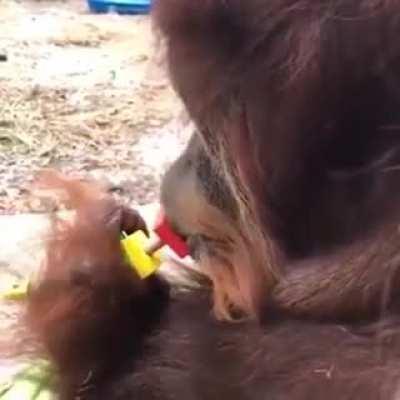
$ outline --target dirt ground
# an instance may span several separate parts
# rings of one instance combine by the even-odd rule
[[[0,63],[0,214],[47,211],[50,206],[30,196],[31,181],[39,170],[50,167],[81,176],[90,176],[108,183],[132,204],[144,204],[157,199],[159,179],[166,167],[181,151],[188,136],[178,124],[181,107],[169,84],[164,70],[161,47],[152,33],[149,17],[143,16],[93,15],[88,12],[86,2],[82,0],[58,1],[7,0],[0,3],[0,54],[7,55],[8,60]]]

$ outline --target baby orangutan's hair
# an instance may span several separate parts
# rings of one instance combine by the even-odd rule
[[[57,366],[61,366],[73,382],[67,382],[78,390],[89,374],[99,379],[112,376],[120,358],[126,359],[126,355],[140,350],[142,338],[146,332],[156,321],[160,309],[169,295],[167,288],[158,278],[140,279],[133,270],[123,260],[120,244],[120,230],[130,232],[144,228],[144,223],[137,213],[123,208],[109,195],[93,184],[67,179],[57,174],[47,173],[41,179],[41,187],[56,191],[65,204],[71,209],[71,214],[64,218],[56,217],[47,247],[47,256],[41,274],[30,295],[28,306],[28,323],[38,335],[40,340]]]

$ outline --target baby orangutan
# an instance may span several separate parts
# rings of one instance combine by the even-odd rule
[[[74,208],[76,213],[72,219],[55,221],[52,239],[48,244],[47,259],[40,281],[31,292],[28,309],[28,321],[58,371],[58,389],[62,399],[167,399],[171,398],[218,399],[227,396],[232,399],[263,399],[267,396],[275,399],[350,398],[385,399],[397,388],[399,356],[396,351],[398,339],[397,319],[392,317],[380,322],[342,325],[297,319],[271,312],[261,324],[253,320],[243,320],[233,325],[217,321],[210,313],[211,304],[207,287],[169,293],[168,284],[157,275],[142,281],[125,263],[121,254],[119,234],[121,230],[132,231],[143,228],[143,222],[137,214],[119,206],[112,198],[89,184],[50,175],[46,181],[62,195],[68,206]]]

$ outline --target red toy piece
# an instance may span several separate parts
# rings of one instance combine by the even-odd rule
[[[171,226],[167,220],[163,211],[160,211],[154,230],[159,237],[165,245],[169,246],[181,259],[189,255],[189,250],[187,245],[185,241],[178,235],[174,232]]]

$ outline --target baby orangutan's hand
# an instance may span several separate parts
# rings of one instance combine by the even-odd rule
[[[124,231],[128,236],[138,230],[141,230],[145,232],[147,236],[149,236],[149,232],[147,228],[146,223],[142,217],[137,210],[130,208],[126,206],[121,206],[120,211],[120,231]]]

